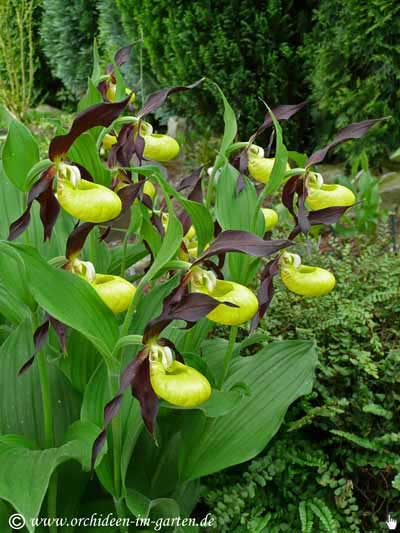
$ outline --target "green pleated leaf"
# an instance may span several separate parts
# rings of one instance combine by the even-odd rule
[[[218,222],[223,230],[237,230],[252,231],[252,222],[257,202],[257,194],[253,183],[249,180],[245,178],[245,188],[237,195],[236,188],[237,178],[239,173],[231,164],[226,163],[221,169],[218,179],[216,190],[216,214]],[[265,222],[260,211],[257,223],[257,233],[260,237],[264,234]]]
[[[143,243],[136,243],[134,244],[128,244],[126,252],[125,265],[128,269],[132,265],[144,258],[148,253],[148,252]],[[116,246],[109,249],[110,257],[110,264],[108,270],[108,274],[120,274],[123,252],[123,246]]]
[[[214,232],[214,224],[209,210],[202,204],[187,199],[173,188],[166,180],[158,167],[149,165],[144,167],[136,168],[133,170],[146,176],[153,177],[167,193],[178,201],[178,202],[189,215],[195,228],[198,241],[199,250],[201,251],[213,238]]]
[[[114,316],[95,291],[86,281],[66,271],[57,269],[51,266],[39,255],[35,249],[29,246],[12,243],[8,245],[18,251],[25,263],[28,277],[29,287],[33,296],[40,306],[57,319],[72,328],[77,330],[90,340],[104,357],[109,358],[119,337],[118,325]]]
[[[26,320],[11,333],[0,349],[0,372],[2,383],[0,390],[0,434],[17,433],[41,445],[45,443],[43,408],[39,373],[36,363],[26,372],[22,376],[17,376],[19,370],[22,366],[33,354],[33,330],[30,320]],[[51,392],[55,438],[56,443],[62,442],[66,430],[70,424],[78,418],[80,405],[80,396],[76,393],[60,370],[49,362],[48,367],[49,383]]]
[[[85,470],[90,470],[90,461],[91,447],[96,435],[96,427],[79,423],[75,427],[71,427],[70,440],[58,448],[42,450],[35,449],[26,439],[18,435],[9,435],[0,437],[0,469],[2,474],[0,478],[0,498],[10,503],[18,513],[22,514],[26,521],[26,527],[30,533],[35,532],[35,527],[30,520],[38,517],[48,486],[51,476],[57,466],[70,460],[75,460],[80,462]]]
[[[165,180],[158,179],[158,182],[164,194],[168,209],[168,224],[167,229],[163,238],[161,246],[150,268],[147,272],[143,279],[149,281],[155,278],[157,274],[169,260],[173,258],[177,253],[182,241],[183,235],[182,225],[177,218],[174,213],[173,207],[168,195],[169,191]]]
[[[223,101],[224,113],[223,117],[224,121],[224,132],[223,137],[220,148],[220,153],[224,154],[228,147],[231,145],[235,138],[237,133],[237,123],[235,114],[224,94],[218,85],[214,83]]]
[[[288,153],[286,148],[283,142],[282,134],[282,130],[280,125],[268,106],[268,110],[271,116],[274,126],[276,138],[275,160],[271,175],[269,180],[265,187],[264,193],[265,195],[274,193],[284,181],[284,174],[285,174],[288,157]]]
[[[315,367],[317,359],[313,343],[306,341],[287,341],[273,343],[264,347],[254,356],[243,358],[235,358],[225,386],[228,389],[238,383],[244,383],[251,392],[251,396],[245,396],[241,402],[240,410],[235,410],[224,416],[214,419],[208,419],[201,413],[188,415],[182,427],[182,452],[180,470],[180,476],[182,480],[196,479],[250,459],[259,454],[278,430],[289,406],[296,398],[311,391]]]
[[[71,330],[68,337],[67,352],[67,356],[59,358],[58,365],[68,378],[74,388],[78,391],[83,393],[94,372],[98,366],[101,360],[101,356],[92,343],[82,334],[75,330]]]
[[[257,195],[256,190],[252,182],[248,179],[244,178],[245,184],[244,189],[238,194],[236,188],[237,180],[239,172],[230,164],[227,161],[222,168],[218,178],[216,189],[216,215],[218,222],[223,230],[236,230],[253,231],[252,223],[257,205]],[[251,278],[253,273],[250,269],[251,264],[258,265],[258,262],[243,254],[235,253],[229,253],[227,257],[231,279],[239,283],[247,284]],[[256,230],[256,234],[261,237],[265,234],[265,222],[261,211],[259,211],[257,219]]]
[[[39,150],[38,145],[28,128],[18,121],[14,120],[10,124],[8,133],[2,154],[4,169],[10,181],[20,190],[25,191],[29,190],[29,182],[26,180],[30,170],[39,160]]]

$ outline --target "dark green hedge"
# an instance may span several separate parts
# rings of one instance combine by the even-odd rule
[[[53,72],[75,97],[82,92],[91,69],[91,49],[94,37],[98,35],[103,51],[111,53],[123,44],[136,41],[131,62],[126,68],[131,86],[139,80],[139,47],[140,29],[144,34],[143,59],[145,92],[152,92],[156,87],[191,82],[205,75],[219,84],[238,113],[241,135],[244,139],[257,125],[264,114],[264,108],[258,97],[265,99],[270,105],[297,102],[304,98],[311,100],[309,106],[285,126],[285,138],[290,147],[310,151],[317,140],[321,144],[346,124],[369,117],[392,115],[392,120],[374,129],[363,141],[345,145],[344,154],[353,155],[366,148],[372,164],[378,164],[398,145],[400,136],[400,103],[398,87],[400,80],[400,4],[395,0],[376,0],[365,2],[354,0],[310,0],[300,3],[281,0],[266,0],[255,3],[248,0],[175,0],[72,0],[66,3],[61,0],[43,0],[42,44]],[[178,96],[172,100],[172,109],[182,115],[193,118],[199,131],[206,133],[221,126],[220,103],[206,91],[200,90]]]
[[[138,39],[140,26],[144,35],[144,61],[146,70],[150,70],[160,85],[171,85],[191,82],[205,75],[218,83],[238,113],[243,138],[252,132],[265,114],[265,109],[258,97],[265,99],[270,104],[299,102],[305,96],[304,75],[302,64],[297,52],[302,41],[303,32],[307,29],[311,11],[309,7],[300,8],[293,3],[280,0],[258,2],[231,0],[210,1],[199,0],[191,1],[117,0],[126,34],[133,40]],[[200,127],[221,126],[221,116],[214,114],[221,104],[204,91],[197,91],[187,95],[180,95],[174,102],[175,108],[187,117],[193,116]]]
[[[312,31],[307,35],[303,55],[307,68],[309,81],[312,93],[312,104],[314,112],[315,138],[321,140],[321,133],[327,139],[337,129],[353,121],[382,116],[393,115],[387,124],[373,130],[364,141],[346,145],[344,149],[347,154],[357,153],[366,147],[372,164],[378,162],[399,145],[400,133],[400,40],[400,3],[396,0],[376,0],[364,2],[357,0],[322,0],[318,9],[314,13],[315,24]]]
[[[83,93],[92,67],[92,45],[97,32],[97,20],[98,16],[96,0],[70,0],[66,2],[62,0],[43,0],[43,14],[41,32],[43,49],[51,68],[53,75],[61,80],[70,93],[76,97]]]

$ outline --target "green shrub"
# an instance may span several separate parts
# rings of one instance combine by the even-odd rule
[[[76,97],[81,95],[86,89],[87,79],[91,72],[92,66],[92,50],[93,42],[97,32],[97,20],[98,14],[95,0],[72,0],[68,2],[61,0],[43,0],[43,13],[41,33],[44,52],[51,67],[53,75],[61,80],[70,93]]]
[[[125,30],[131,41],[137,40],[141,28],[144,35],[144,65],[161,85],[165,86],[191,82],[205,76],[218,83],[235,109],[239,112],[240,131],[243,137],[248,136],[261,121],[266,109],[258,97],[265,99],[271,106],[280,103],[295,103],[304,98],[303,69],[297,52],[310,15],[310,7],[299,8],[280,0],[258,3],[256,8],[253,2],[223,0],[219,2],[201,1],[171,3],[164,0],[117,0],[120,9]],[[200,128],[214,127],[221,117],[216,116],[217,100],[212,100],[206,91],[195,91],[188,96],[183,94],[174,103],[174,108],[189,117],[193,111],[194,120]],[[291,137],[294,142],[300,123],[304,138],[306,112],[302,112],[299,119],[292,121]]]
[[[381,531],[388,511],[400,507],[400,494],[391,484],[400,467],[399,445],[400,441],[398,407],[398,368],[400,361],[400,264],[398,255],[385,253],[381,246],[367,247],[364,240],[340,247],[337,239],[323,242],[327,253],[310,257],[306,262],[331,269],[337,277],[337,287],[331,294],[320,299],[304,299],[279,289],[263,324],[263,328],[269,338],[312,338],[318,343],[320,363],[313,392],[290,409],[286,424],[262,458],[257,458],[240,469],[236,468],[208,480],[209,490],[205,498],[210,510],[217,515],[222,531],[247,531],[248,524],[258,525],[267,521],[267,532],[301,531],[300,512],[306,511],[314,517],[314,532],[325,531],[315,506],[337,525],[330,530],[344,532]]]
[[[367,118],[392,115],[392,119],[385,125],[375,129],[368,137],[360,142],[344,145],[344,154],[354,154],[366,148],[372,163],[378,163],[384,159],[392,149],[397,147],[400,134],[400,107],[398,90],[400,79],[399,57],[400,5],[396,0],[376,0],[365,2],[354,0],[323,0],[314,12],[314,28],[306,37],[303,56],[307,66],[309,83],[312,91],[312,105],[315,112],[315,129],[319,131],[317,137],[322,142],[332,136],[335,131],[349,123]]]
[[[36,30],[35,19],[40,8],[38,0],[12,0],[0,3],[0,18],[1,22],[0,41],[0,104],[5,104],[8,109],[19,115],[23,115],[34,100],[34,79],[37,66],[35,59],[37,53]]]

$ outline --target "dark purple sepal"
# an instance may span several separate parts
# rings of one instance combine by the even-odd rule
[[[185,293],[176,304],[165,306],[161,315],[147,324],[145,329],[143,338],[144,342],[148,342],[152,338],[158,336],[162,331],[166,327],[174,320],[183,320],[190,326],[206,316],[220,305],[226,305],[230,307],[239,307],[229,302],[218,301],[207,294],[199,293]]]
[[[265,314],[273,298],[274,290],[273,279],[279,272],[279,256],[266,265],[261,275],[261,281],[259,289],[257,293],[257,298],[259,303],[259,307],[257,312],[252,319],[251,324],[251,331],[254,331]]]
[[[149,97],[142,108],[138,113],[138,116],[141,118],[145,116],[150,113],[152,113],[156,110],[165,102],[169,95],[178,92],[189,90],[197,87],[203,82],[204,78],[203,78],[190,85],[182,86],[177,86],[166,88],[156,92],[149,96]]]
[[[94,468],[97,457],[101,451],[105,443],[107,434],[107,430],[112,420],[118,413],[120,409],[124,392],[130,387],[136,386],[140,391],[140,382],[142,379],[146,379],[141,370],[143,365],[148,359],[148,350],[145,346],[127,366],[122,373],[120,379],[120,385],[117,393],[106,405],[104,409],[104,424],[101,432],[95,441],[92,448],[91,463],[92,473]],[[147,368],[148,380],[149,378],[149,369],[147,364]],[[142,402],[140,401],[143,413]]]
[[[86,222],[75,226],[74,230],[71,233],[68,237],[66,248],[66,259],[70,260],[79,255],[85,243],[86,239],[90,232],[96,225],[96,223]]]
[[[51,141],[49,148],[49,158],[53,161],[64,157],[76,139],[83,133],[94,127],[100,126],[107,127],[124,111],[130,99],[130,95],[119,102],[111,103],[103,102],[92,106],[79,113],[74,120],[68,134],[57,136]]]
[[[314,211],[309,212],[308,216],[308,220],[311,226],[322,224],[329,225],[337,223],[341,217],[349,208],[349,206],[336,206]],[[292,231],[289,237],[290,240],[294,239],[294,238],[303,231],[298,223]]]
[[[131,44],[120,48],[116,53],[114,57],[115,64],[118,66],[122,66],[124,64],[128,61],[133,48],[133,44]]]
[[[152,387],[150,377],[150,370],[149,359],[145,358],[139,365],[131,383],[131,388],[133,396],[138,400],[141,408],[141,414],[145,425],[150,434],[155,438],[155,427],[159,406],[159,400]]]
[[[220,233],[214,241],[193,264],[197,264],[214,255],[218,255],[229,252],[239,252],[248,254],[257,257],[265,257],[273,254],[282,249],[292,245],[292,242],[285,240],[276,240],[266,241],[254,234],[249,232],[238,230],[227,230]]]
[[[52,190],[52,186],[55,172],[54,166],[51,166],[41,174],[41,176],[39,180],[33,184],[28,194],[27,203],[27,207],[23,214],[15,221],[10,225],[8,239],[10,241],[14,240],[26,230],[30,222],[30,211],[34,200],[40,201],[40,198],[43,197],[43,202],[46,202],[46,194],[48,190]],[[54,212],[54,204],[50,209],[50,214]],[[46,236],[46,227],[45,229],[45,238]],[[47,232],[50,231],[48,227]],[[51,234],[51,227],[50,232]]]
[[[67,351],[67,326],[63,323],[58,320],[54,317],[50,315],[47,315],[51,325],[53,328],[59,340],[60,345],[62,350],[65,355]]]
[[[313,153],[309,158],[306,165],[308,167],[322,162],[325,158],[329,150],[341,143],[345,141],[360,138],[364,136],[372,126],[386,119],[387,117],[376,119],[371,119],[351,124],[343,129],[334,137],[333,141],[321,149]]]
[[[30,359],[22,366],[18,372],[18,376],[22,375],[23,373],[31,367],[34,361],[36,354],[40,351],[47,341],[50,323],[48,318],[35,330],[33,337],[34,345],[34,353]]]
[[[292,105],[280,105],[272,109],[272,113],[278,121],[281,120],[288,120],[305,106],[307,102],[303,101],[298,104]],[[270,114],[268,113],[265,117],[264,121],[254,134],[251,137],[249,142],[252,144],[258,136],[262,133],[267,129],[273,125],[273,122]]]

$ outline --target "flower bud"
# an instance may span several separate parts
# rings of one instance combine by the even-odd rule
[[[125,88],[125,93],[127,96],[131,94],[131,96],[129,102],[131,104],[133,104],[134,103],[136,98],[136,94],[129,89],[130,88]]]
[[[300,295],[310,297],[316,297],[325,295],[332,291],[336,282],[335,278],[332,273],[324,269],[318,267],[302,265],[300,256],[286,252],[280,257],[280,275],[283,282],[288,289],[293,292]]]
[[[115,313],[120,313],[127,310],[135,294],[136,290],[135,286],[123,278],[118,276],[100,274],[96,274],[95,279],[92,285],[105,304]]]
[[[86,222],[99,223],[108,221],[117,217],[120,213],[122,209],[122,204],[119,196],[109,189],[101,185],[81,179],[76,189],[69,180],[59,178],[57,181],[57,199],[63,209],[74,217]]]
[[[116,84],[115,84],[110,81],[107,88],[106,93],[106,97],[109,102],[115,102],[116,98],[117,88]]]
[[[168,161],[174,158],[178,155],[180,149],[179,145],[175,139],[167,135],[161,134],[156,134],[152,133],[144,136],[145,145],[144,150],[144,156],[145,158],[157,161],[164,162]]]
[[[278,214],[273,209],[267,208],[261,208],[264,217],[265,223],[265,232],[270,231],[277,225],[278,221]]]
[[[330,207],[341,206],[353,206],[356,200],[355,196],[349,188],[338,184],[324,184],[321,174],[313,173],[307,178],[307,189],[308,193],[305,204],[307,208],[314,211]]]
[[[194,407],[203,403],[209,399],[211,395],[211,386],[207,379],[199,372],[195,369],[175,360],[167,367],[161,362],[163,361],[150,356],[150,379],[152,387],[156,395],[161,398],[174,405],[184,407]]]
[[[156,190],[152,182],[148,180],[147,180],[144,185],[143,189],[143,193],[150,197],[153,200],[156,195]]]
[[[264,150],[260,147],[252,144],[248,152],[248,167],[249,175],[255,179],[255,180],[265,184],[269,181],[272,170],[275,162],[275,158],[264,158]],[[291,170],[288,162],[286,166],[286,171]]]
[[[227,325],[239,325],[245,323],[254,316],[258,309],[258,300],[251,290],[244,286],[234,282],[216,279],[214,274],[215,279],[214,284],[202,281],[196,276],[192,277],[192,291],[199,292],[207,294],[218,301],[232,303],[238,307],[231,307],[223,304],[219,305],[207,315],[208,319],[220,324]]]
[[[102,141],[102,147],[104,151],[108,151],[111,149],[113,145],[117,143],[117,139],[116,136],[109,134],[105,134]]]

